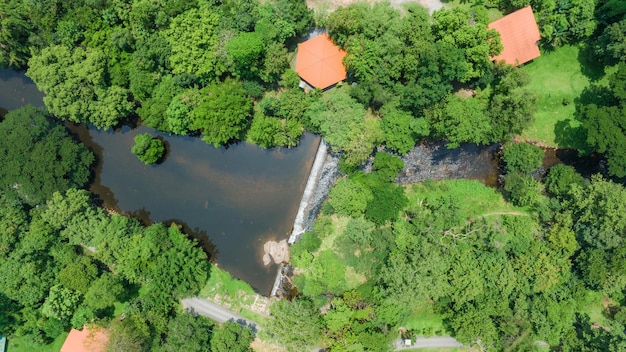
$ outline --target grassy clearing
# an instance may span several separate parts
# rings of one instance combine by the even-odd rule
[[[34,351],[43,352],[59,352],[63,344],[69,333],[70,332],[66,332],[57,337],[52,343],[45,345],[41,345],[33,343],[28,337],[17,337],[7,338],[8,342],[7,352],[30,352]]]
[[[316,252],[312,253],[315,256],[319,255],[320,252],[325,250],[334,248],[334,242],[337,237],[344,232],[348,223],[350,219],[349,217],[339,216],[334,215],[331,217],[332,223],[332,231],[326,234],[322,240],[320,247]]]
[[[407,196],[409,200],[409,208],[414,207],[419,207],[423,202],[443,198],[449,198],[453,199],[458,207],[462,218],[467,219],[474,219],[478,217],[497,215],[527,215],[526,209],[513,206],[512,204],[506,202],[500,193],[495,189],[484,185],[476,180],[458,179],[460,180],[432,181],[419,183],[408,187]]]
[[[536,141],[551,147],[575,148],[583,146],[585,137],[578,128],[580,123],[574,119],[575,105],[574,101],[591,82],[590,76],[599,79],[600,84],[605,81],[600,79],[604,75],[590,64],[581,64],[580,57],[585,55],[578,46],[564,46],[548,52],[543,51],[541,56],[523,67],[530,77],[530,82],[528,89],[538,95],[537,110],[534,123],[520,136],[526,140]]]
[[[607,298],[600,292],[589,291],[586,303],[581,312],[588,315],[591,323],[597,323],[601,326],[608,326],[610,321],[605,315],[606,313],[605,303],[609,306],[613,305],[613,302],[609,301],[604,302]]]
[[[437,335],[438,336],[450,334],[445,328],[443,321],[443,319],[432,310],[432,305],[428,305],[414,310],[411,315],[406,318],[400,325],[408,330],[415,331],[420,335],[429,336]]]

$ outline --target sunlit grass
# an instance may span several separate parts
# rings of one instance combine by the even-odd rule
[[[31,352],[35,351],[40,352],[59,352],[69,332],[66,332],[57,337],[52,343],[46,345],[42,345],[34,343],[29,337],[8,337],[7,339],[8,341],[7,352]]]
[[[591,63],[581,64],[581,56],[587,55],[577,46],[563,46],[547,52],[543,50],[540,57],[522,67],[530,77],[530,82],[528,89],[538,95],[537,109],[533,124],[523,132],[522,138],[543,143],[548,146],[556,147],[575,148],[584,145],[584,134],[573,133],[580,124],[574,117],[575,109],[575,101],[586,87],[590,86],[591,80],[586,74],[599,77],[598,83],[602,84],[606,83],[606,77],[602,77],[602,73]]]
[[[428,304],[428,305],[413,309],[411,313],[400,325],[407,330],[414,331],[421,335],[429,336],[438,335],[438,336],[450,334],[445,328],[442,317],[433,312],[432,304]]]
[[[409,208],[414,207],[419,208],[426,202],[441,198],[450,199],[456,204],[463,219],[473,219],[484,216],[507,215],[518,215],[527,214],[524,208],[516,207],[505,201],[501,193],[496,189],[487,186],[476,180],[458,179],[460,180],[430,181],[422,182],[408,187],[407,196],[409,200]]]

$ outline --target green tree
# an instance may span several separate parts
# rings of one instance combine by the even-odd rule
[[[91,284],[98,276],[98,270],[94,263],[87,256],[81,256],[78,260],[65,266],[59,273],[58,276],[60,284],[67,288],[68,288],[81,294],[86,294]]]
[[[233,70],[235,75],[241,78],[254,78],[259,72],[262,61],[262,57],[265,49],[265,45],[261,36],[254,32],[243,32],[238,35],[229,41],[226,46],[226,50],[230,58],[233,62]]]
[[[586,181],[573,167],[559,164],[550,168],[545,181],[546,189],[551,193],[560,198],[566,197],[572,185],[576,184],[582,187],[585,185]]]
[[[401,154],[405,154],[414,148],[416,142],[419,137],[429,136],[429,128],[428,121],[422,118],[418,119],[413,118],[410,113],[397,109],[390,108],[389,110],[384,109],[382,113],[384,117],[382,120],[383,139],[386,147]]]
[[[100,128],[108,128],[117,124],[132,111],[133,103],[128,100],[129,91],[125,88],[107,83],[107,77],[106,58],[103,51],[95,50],[86,50],[80,47],[71,50],[61,45],[46,47],[38,54],[31,58],[27,75],[33,79],[40,90],[45,93],[44,102],[50,113],[58,117],[79,123],[92,123]]]
[[[191,113],[198,103],[199,97],[199,91],[195,89],[189,89],[174,97],[171,101],[166,111],[168,131],[176,134],[185,135],[190,131],[192,123]]]
[[[449,10],[445,9],[438,11],[433,14],[433,21],[432,30],[436,41],[448,46],[455,47],[463,50],[463,57],[464,75],[458,78],[462,83],[483,76],[489,69],[491,64],[489,57],[499,54],[502,49],[499,33],[495,30],[488,30],[486,13],[479,11],[470,11],[461,7],[456,7]]]
[[[313,303],[305,298],[297,297],[291,301],[283,300],[275,301],[269,309],[274,319],[270,319],[267,324],[267,332],[271,339],[277,343],[285,346],[291,351],[303,350],[311,346],[317,346],[320,341],[322,334],[322,321],[318,310],[314,307]]]
[[[365,186],[365,185],[353,178],[343,178],[338,180],[329,193],[328,200],[329,203],[337,214],[355,217],[364,214],[368,203],[373,200],[373,194]]]
[[[254,334],[251,328],[247,327],[242,327],[238,322],[224,322],[219,328],[215,330],[211,339],[211,350],[214,352],[252,352],[250,345],[254,338]]]
[[[72,187],[81,187],[88,181],[90,173],[89,168],[95,157],[82,145],[74,141],[63,127],[54,123],[42,112],[31,106],[9,112],[0,124],[0,157],[3,161],[3,166],[0,170],[0,182],[1,192],[8,196],[14,196],[30,205],[40,204],[56,191],[64,191]]]
[[[433,130],[433,134],[438,137],[448,141],[447,148],[458,148],[462,142],[468,142],[478,144],[486,144],[492,141],[492,124],[485,112],[485,106],[478,98],[462,98],[455,96],[451,96],[443,102],[426,111],[426,117]]]
[[[192,352],[202,352],[209,351],[213,335],[210,331],[215,328],[213,322],[207,318],[200,316],[195,316],[185,311],[177,313],[175,317],[168,322],[168,327],[166,339],[158,351],[167,352],[176,352],[182,350]]]
[[[266,116],[258,112],[254,117],[250,128],[247,134],[251,140],[262,148],[268,148],[278,145],[276,140],[281,130],[282,125],[280,120],[276,118]]]
[[[137,114],[141,117],[143,124],[161,131],[170,131],[170,119],[175,130],[188,128],[186,121],[182,115],[181,110],[189,108],[185,100],[184,106],[176,106],[174,111],[170,111],[172,118],[168,116],[167,111],[174,98],[184,90],[176,83],[174,76],[165,75],[156,86],[151,96],[142,102],[142,106],[137,110]],[[182,104],[184,99],[180,99]]]
[[[622,185],[603,179],[599,176],[594,176],[590,185],[586,187],[575,184],[571,186],[570,194],[571,200],[565,205],[570,209],[575,220],[574,228],[580,240],[593,247],[608,249],[617,248],[624,240],[623,236],[626,230],[626,218],[621,216],[626,210],[626,191]]]
[[[619,62],[626,62],[626,19],[619,22],[612,23],[605,28],[595,44],[595,50],[596,54],[603,58],[606,65],[613,65]]]
[[[153,138],[152,134],[148,133],[141,134],[137,134],[134,138],[134,144],[130,151],[134,154],[146,165],[155,163],[161,159],[165,151],[165,147],[162,141],[157,138]]]
[[[541,166],[543,160],[544,154],[543,150],[539,147],[528,143],[511,143],[504,146],[503,159],[506,164],[507,172],[516,172],[529,173]]]
[[[283,43],[292,38],[304,35],[309,28],[313,25],[313,11],[308,8],[305,0],[276,0],[261,3],[256,9],[256,15],[258,19],[255,25],[255,31],[261,35],[266,43],[276,42]]]
[[[85,293],[84,304],[96,310],[102,310],[112,306],[120,297],[123,293],[125,289],[119,277],[114,274],[109,273],[105,273],[94,281],[89,287],[88,291]]]
[[[149,345],[149,334],[148,327],[141,321],[134,316],[130,316],[121,321],[116,319],[111,322],[109,337],[106,347],[106,352],[138,352],[145,351]]]
[[[80,301],[80,296],[78,293],[59,285],[55,285],[50,288],[50,291],[48,296],[42,307],[43,314],[49,317],[58,319],[62,321],[68,321],[74,313],[77,308]]]
[[[225,65],[217,55],[218,50],[221,46],[218,32],[219,16],[208,4],[197,8],[192,8],[172,19],[168,29],[164,31],[164,35],[171,49],[169,60],[173,74],[188,74],[197,76],[206,82],[215,81],[225,70]]]
[[[510,201],[514,204],[520,206],[530,206],[537,205],[540,200],[542,189],[542,185],[534,179],[531,175],[518,172],[511,172],[506,175],[504,179],[505,184],[504,189],[506,192]]]
[[[198,106],[192,111],[193,127],[202,130],[204,141],[217,147],[226,144],[231,141],[240,138],[242,134],[249,125],[249,118],[252,112],[252,102],[247,96],[241,82],[234,80],[228,79],[220,84],[212,84],[206,87],[201,90],[201,95]]]
[[[320,99],[309,104],[305,117],[309,128],[322,134],[331,147],[339,151],[345,151],[346,161],[351,165],[360,165],[370,154],[382,135],[379,120],[371,118],[366,118],[366,109],[349,95],[349,86],[331,90]]]
[[[25,67],[30,56],[29,41],[29,37],[33,32],[33,25],[28,19],[27,11],[28,9],[27,5],[21,1],[3,1],[0,5],[0,48],[3,48],[0,52],[0,67],[8,68],[21,69]]]

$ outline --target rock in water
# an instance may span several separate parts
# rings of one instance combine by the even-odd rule
[[[276,264],[278,264],[289,261],[289,247],[286,239],[279,242],[270,240],[264,244],[264,251],[263,262],[265,266],[269,265],[272,261]]]

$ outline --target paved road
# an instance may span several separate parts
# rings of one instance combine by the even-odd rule
[[[197,297],[182,299],[183,307],[191,312],[207,317],[220,323],[231,321],[237,322],[242,325],[251,327],[256,334],[259,328],[258,324],[247,319],[223,307],[209,301]]]
[[[425,337],[421,336],[414,340],[413,339],[411,346],[403,346],[403,339],[398,339],[394,340],[394,349],[397,351],[408,349],[429,348],[448,348],[463,347],[463,345],[452,337],[441,336],[429,337]]]

